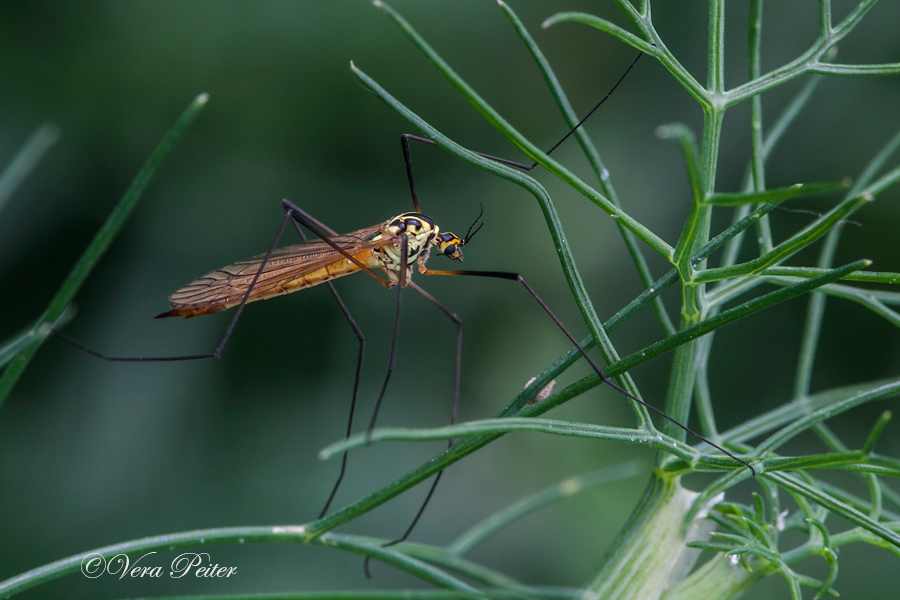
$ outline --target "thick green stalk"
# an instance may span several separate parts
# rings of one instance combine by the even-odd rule
[[[674,585],[662,594],[661,600],[729,600],[738,597],[774,571],[776,564],[762,560],[752,562],[752,570],[747,570],[732,563],[729,557],[720,554],[707,562],[689,577]]]
[[[688,542],[706,540],[713,523],[698,515],[687,528],[683,528],[685,516],[698,494],[682,487],[677,478],[654,475],[639,507],[623,530],[625,534],[614,545],[602,568],[587,586],[586,598],[609,600],[654,600],[660,598],[665,590],[688,573],[699,556],[700,551],[685,546]]]

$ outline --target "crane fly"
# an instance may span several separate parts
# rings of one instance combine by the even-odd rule
[[[168,357],[110,357],[88,348],[55,330],[56,335],[85,352],[108,361],[174,361],[218,358],[247,303],[287,294],[325,283],[333,294],[359,341],[359,353],[346,436],[351,433],[358,393],[365,343],[365,338],[332,283],[335,279],[358,272],[365,272],[384,287],[397,289],[396,312],[388,367],[366,434],[371,434],[395,365],[403,289],[409,286],[447,315],[456,324],[456,372],[451,423],[455,423],[459,396],[462,329],[462,320],[412,280],[414,269],[423,275],[468,276],[518,281],[578,350],[602,381],[626,397],[664,418],[756,473],[751,465],[620,387],[608,378],[524,278],[518,273],[494,271],[432,270],[425,266],[433,251],[456,262],[463,261],[462,249],[482,227],[481,213],[462,239],[452,232],[444,232],[431,218],[420,212],[411,163],[409,140],[436,145],[431,139],[404,133],[401,142],[414,210],[391,218],[382,223],[344,234],[337,233],[288,200],[281,201],[285,214],[274,240],[267,252],[213,271],[180,288],[169,297],[171,309],[156,318],[179,317],[190,318],[232,308],[237,309],[215,351],[209,354]],[[558,142],[546,154],[553,152],[570,136],[606,101],[637,63],[639,54],[606,96]],[[424,511],[442,475],[442,470],[436,475],[423,503],[403,536],[386,545],[394,545],[408,537]],[[297,244],[276,248],[289,221],[304,241]],[[319,518],[326,514],[346,472],[347,455],[344,451],[339,475]],[[538,163],[528,165],[485,154],[475,153],[482,157],[527,171],[534,169]],[[317,239],[307,239],[302,228],[311,232]]]
[[[432,249],[459,263],[463,258],[461,249],[481,227],[471,228],[465,239],[449,232],[443,233],[430,217],[415,211],[396,216],[381,224],[342,235],[333,234],[326,239],[308,240],[247,259],[214,271],[186,285],[169,296],[172,310],[155,317],[160,318],[180,316],[186,318],[218,312],[248,302],[265,299],[298,291],[354,273],[364,271],[376,277],[387,288],[393,287],[403,280],[411,281],[413,267],[418,264],[420,273],[427,273],[426,262]],[[400,277],[402,234],[407,236],[406,275]],[[373,273],[378,268],[388,276],[387,281]]]

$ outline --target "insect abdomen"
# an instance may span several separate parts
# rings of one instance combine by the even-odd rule
[[[154,318],[182,317],[186,318],[215,313],[239,305],[242,301],[255,276],[259,265],[236,264],[211,272],[182,287],[170,295],[169,300],[173,309]],[[293,269],[289,267],[280,268],[275,259],[268,264],[265,272],[261,273],[247,300],[251,302],[287,294],[317,285],[359,271],[360,267],[345,257],[322,267],[294,277],[288,276]],[[370,249],[355,256],[360,262],[371,268],[381,268],[381,261]]]

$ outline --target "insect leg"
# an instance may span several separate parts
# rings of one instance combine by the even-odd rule
[[[329,280],[326,284],[359,341],[359,350],[350,407],[346,429],[345,438],[349,438],[352,432],[352,428],[358,396],[366,339],[334,286]],[[346,472],[348,457],[348,453],[344,452],[342,456],[341,465],[338,477],[318,518],[324,518],[341,484]],[[337,235],[332,230],[295,206],[285,207],[289,215],[291,210],[295,210],[317,226],[331,235]],[[301,239],[306,242],[307,238],[296,219],[292,218],[292,223]]]
[[[285,216],[270,247],[262,260],[259,268],[236,310],[222,338],[212,353],[205,354],[168,357],[115,357],[106,355],[89,348],[83,345],[54,328],[50,328],[50,332],[65,342],[82,351],[97,358],[111,362],[174,362],[218,358],[223,350],[246,304],[251,293],[283,234],[286,224],[292,217],[292,213],[288,212]]]
[[[544,154],[550,155],[590,118],[599,107],[606,102],[635,66],[639,60],[643,56],[643,52],[641,52],[603,98],[570,130]],[[409,147],[409,140],[425,143],[431,145],[438,145],[434,140],[410,134],[402,134],[401,139],[401,145],[407,172],[413,202],[416,212],[420,212],[414,180]],[[529,165],[503,158],[476,152],[475,155],[503,164],[526,171],[532,171],[539,163],[535,162]]]
[[[462,336],[462,320],[431,295],[413,282],[409,281],[409,285],[445,314],[457,326],[456,353],[456,361],[454,397],[451,413],[450,425],[456,424],[460,387]],[[388,547],[405,541],[413,531],[430,501],[443,474],[443,470],[437,473],[425,499],[407,529],[402,536],[383,545],[383,547]],[[364,560],[364,571],[367,577],[370,578],[369,566],[370,556]],[[453,439],[448,439],[448,448],[453,445]]]
[[[708,444],[749,469],[755,478],[756,473],[751,465],[720,446],[702,436],[666,414],[665,412],[639,399],[622,388],[606,377],[601,370],[534,290],[520,274],[508,272],[482,271],[439,270],[424,270],[423,274],[430,275],[469,276],[501,279],[520,282],[529,293],[571,342],[572,342],[603,382],[627,397],[674,424],[692,436]]]
[[[451,424],[455,424],[456,420],[459,399],[460,387],[461,360],[462,342],[462,332],[463,324],[461,319],[431,295],[411,280],[407,284],[414,289],[426,299],[444,313],[457,327],[456,352],[456,363],[454,393],[454,397],[451,415]]]
[[[398,287],[397,300],[395,317],[388,368],[381,390],[377,398],[371,419],[366,432],[367,442],[371,440],[371,433],[374,428],[379,410],[394,369],[396,360],[396,354],[399,331],[402,297],[402,292],[408,282],[407,275],[408,239],[405,233],[401,233],[400,272],[400,281]]]
[[[286,220],[289,217],[306,228],[317,237],[329,245],[382,285],[387,288],[393,287],[395,284],[380,277],[371,269],[329,238],[328,235],[337,235],[332,230],[312,217],[288,200],[284,199],[281,204],[287,212]],[[324,233],[318,229],[324,230]]]

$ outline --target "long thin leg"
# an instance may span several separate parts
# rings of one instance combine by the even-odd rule
[[[376,401],[372,416],[366,432],[367,444],[370,440],[374,428],[379,410],[395,366],[402,302],[402,292],[408,281],[407,276],[408,239],[405,233],[400,234],[401,240],[400,265],[400,283],[397,287],[397,302],[388,368],[382,387]],[[372,578],[369,569],[369,556],[364,561],[364,572],[367,578]],[[441,475],[437,475],[426,502],[430,499],[430,495]],[[416,516],[416,521],[423,510],[424,505]]]
[[[358,396],[366,340],[334,286],[328,281],[328,286],[334,297],[357,337],[359,344],[359,350],[352,395],[345,435],[345,439],[351,436],[352,428]],[[318,517],[320,519],[325,516],[341,484],[346,471],[349,453],[345,451],[342,456],[340,471],[330,494]]]
[[[418,292],[451,319],[457,327],[455,383],[454,390],[454,398],[452,407],[450,425],[456,424],[460,387],[462,336],[462,320],[431,295],[413,282],[409,280],[408,285]],[[383,545],[383,547],[393,546],[406,540],[415,528],[431,499],[438,485],[443,474],[443,470],[437,473],[423,502],[404,534],[400,537]],[[371,574],[369,569],[370,557],[366,557],[364,561],[364,572],[367,578],[371,578]],[[448,442],[448,448],[453,445],[452,437]]]
[[[352,428],[358,396],[366,339],[331,281],[326,284],[359,341],[359,350],[349,413],[346,429],[345,438],[349,438],[352,432]],[[338,477],[327,500],[320,513],[318,519],[324,518],[341,484],[346,472],[348,457],[348,452],[344,452],[342,456],[341,465]],[[306,242],[307,238],[296,219],[292,219],[292,223],[301,239]],[[306,214],[309,220],[331,235],[337,235],[329,228]]]
[[[569,131],[544,154],[549,155],[553,152],[592,116],[597,109],[608,100],[644,54],[641,52],[603,98]],[[416,212],[420,212],[412,168],[409,146],[409,140],[425,143],[431,145],[438,145],[434,140],[410,134],[402,134],[401,139],[401,145],[407,172],[413,202]],[[493,161],[526,171],[532,171],[539,163],[535,162],[529,165],[503,158],[476,152],[476,155]]]
[[[371,433],[374,428],[379,410],[394,369],[396,361],[396,355],[400,321],[402,298],[402,292],[408,281],[407,276],[408,239],[405,233],[401,233],[400,272],[400,283],[397,287],[398,290],[395,317],[388,368],[382,387],[376,401],[372,416],[366,432],[367,442],[370,441]]]
[[[455,424],[456,420],[459,400],[461,375],[461,361],[463,324],[461,319],[431,295],[411,280],[407,284],[414,289],[426,299],[444,313],[457,327],[456,354],[456,361],[454,393],[454,397],[451,416],[451,424]]]
[[[469,276],[501,279],[520,282],[559,328],[580,352],[602,381],[628,398],[676,425],[689,434],[708,444],[749,469],[755,478],[756,473],[752,466],[720,446],[705,438],[671,417],[661,410],[639,399],[622,388],[606,377],[601,370],[534,290],[520,274],[508,272],[448,270],[424,270],[422,274],[429,275]]]
[[[108,356],[84,346],[68,336],[53,328],[49,329],[53,334],[74,347],[88,354],[109,362],[171,362],[210,359],[219,357],[225,346],[259,278],[276,247],[284,231],[286,224],[292,217],[292,212],[287,212],[279,227],[276,235],[261,263],[259,268],[236,310],[222,338],[213,352],[208,354],[167,357],[116,357]]]
[[[394,286],[395,284],[380,277],[371,269],[354,256],[341,247],[328,237],[328,235],[336,235],[332,230],[313,218],[291,202],[285,199],[281,202],[283,207],[287,212],[289,216],[306,228],[317,237],[326,243],[353,263],[364,272],[369,275],[384,287],[389,288]],[[318,229],[326,230],[324,233]]]

